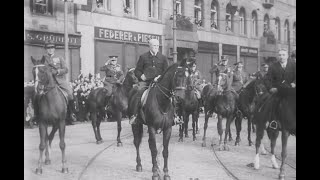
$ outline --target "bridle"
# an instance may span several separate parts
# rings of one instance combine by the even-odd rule
[[[39,93],[38,88],[38,87],[41,82],[41,79],[40,81],[38,75],[39,71],[39,67],[42,67],[47,65],[41,64],[37,64],[39,65],[34,65],[35,71],[35,80],[34,85],[35,91],[37,94],[44,95],[50,91],[51,90],[55,88],[56,86],[48,88],[49,87],[45,87],[45,85],[42,85],[43,87]]]

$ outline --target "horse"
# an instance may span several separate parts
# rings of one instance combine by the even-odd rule
[[[254,162],[254,168],[258,170],[260,166],[259,157],[259,148],[261,144],[261,139],[263,138],[264,132],[266,128],[266,123],[269,122],[268,126],[267,131],[268,136],[271,141],[271,160],[273,168],[278,169],[279,167],[276,161],[274,153],[275,144],[280,130],[282,133],[282,154],[281,152],[282,161],[280,169],[279,179],[283,180],[285,176],[285,168],[284,166],[286,161],[287,153],[287,146],[288,136],[292,135],[296,136],[296,88],[293,88],[289,85],[285,85],[282,87],[278,88],[278,93],[270,95],[268,91],[262,95],[263,103],[256,110],[253,117],[256,124],[257,131],[256,132],[256,154]],[[272,109],[275,109],[274,114],[272,114]],[[272,106],[277,105],[277,108]]]
[[[195,91],[195,87],[192,83],[192,81],[191,76],[188,76],[187,81],[187,88],[185,92],[185,98],[183,99],[178,99],[177,107],[178,105],[180,113],[179,111],[180,118],[182,115],[183,120],[183,124],[179,125],[179,142],[183,142],[183,130],[185,134],[186,139],[188,136],[188,125],[190,113],[192,116],[193,138],[193,141],[197,140],[196,139],[196,133],[198,132],[198,128],[197,123],[198,125],[199,111],[199,102],[196,96]]]
[[[163,148],[164,168],[163,168],[165,180],[170,180],[170,177],[168,173],[168,148],[174,121],[174,110],[173,99],[175,95],[180,98],[184,98],[185,94],[186,86],[186,78],[189,74],[188,69],[185,63],[185,60],[183,60],[179,63],[175,63],[168,67],[165,72],[161,75],[160,79],[149,87],[150,89],[149,93],[146,100],[145,104],[142,108],[145,115],[145,123],[140,117],[142,116],[137,116],[137,122],[132,125],[132,131],[134,135],[134,143],[136,150],[137,155],[136,158],[136,171],[141,172],[142,168],[140,155],[139,148],[142,138],[143,132],[143,124],[148,125],[149,140],[148,140],[152,158],[152,165],[153,163],[152,171],[153,173],[152,180],[160,179],[159,170],[157,163],[157,151],[155,135],[158,129],[162,130],[163,134]],[[134,111],[137,112],[136,104],[140,101],[140,98],[137,98],[139,91],[134,89],[130,93],[128,113],[130,119]]]
[[[59,129],[60,144],[59,143],[62,154],[62,173],[68,173],[68,168],[66,164],[65,147],[66,147],[65,140],[65,130],[66,124],[67,106],[68,102],[62,91],[56,83],[52,73],[52,68],[44,64],[45,60],[44,56],[41,60],[36,60],[31,56],[31,60],[34,66],[32,72],[34,78],[35,86],[35,93],[39,98],[36,99],[34,103],[38,108],[38,121],[40,136],[40,144],[39,146],[40,154],[38,162],[38,166],[36,170],[36,174],[42,174],[42,161],[43,151],[46,150],[45,153],[46,158],[44,163],[47,165],[51,163],[49,155],[50,155],[51,144],[54,137],[55,132]],[[47,126],[52,123],[52,132],[48,136]]]
[[[253,130],[254,133],[255,131],[254,126],[252,122],[252,116],[254,111],[255,105],[255,100],[258,96],[266,91],[263,81],[261,78],[258,77],[254,79],[253,78],[248,81],[240,91],[239,96],[239,102],[238,107],[241,112],[241,115],[236,116],[235,122],[237,134],[235,145],[237,146],[241,140],[240,135],[242,120],[243,117],[246,117],[248,120],[248,128],[247,126],[248,136],[249,146],[252,146],[251,133],[251,126]]]
[[[112,96],[107,96],[107,91],[104,87],[100,87],[92,90],[89,94],[87,100],[88,110],[90,114],[90,120],[92,121],[92,125],[94,132],[97,144],[102,144],[103,140],[100,133],[100,125],[102,120],[105,116],[105,108],[110,100],[110,106],[112,109],[112,116],[117,122],[118,131],[117,142],[118,146],[122,145],[120,138],[122,113],[127,111],[128,103],[128,96],[129,92],[135,83],[136,84],[139,80],[134,76],[133,69],[129,69],[122,84],[116,84],[113,89]]]

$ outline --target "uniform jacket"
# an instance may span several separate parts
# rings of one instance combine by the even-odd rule
[[[284,85],[289,85],[292,83],[296,83],[296,64],[288,60],[285,69],[281,67],[281,66],[280,62],[276,62],[274,63],[270,66],[265,78],[265,84],[268,90],[269,90],[272,88],[278,88]]]
[[[242,71],[234,71],[233,74],[232,87],[235,91],[239,91],[242,87],[248,80],[248,76],[247,73],[246,73]]]
[[[136,67],[134,72],[139,81],[142,81],[141,76],[143,74],[145,75],[147,79],[146,81],[150,81],[159,75],[162,75],[167,68],[168,66],[167,58],[159,52],[158,52],[156,56],[152,56],[152,54],[148,51],[140,56],[138,61],[137,63],[137,67]]]
[[[227,74],[230,72],[227,70],[232,68],[229,66],[221,66],[216,64],[211,68],[210,73],[213,74],[213,72],[216,76],[217,77],[218,77],[220,73],[224,73]],[[219,83],[218,82],[218,78],[216,78],[216,82],[215,84]]]
[[[48,54],[43,56],[45,57],[45,64],[60,72],[56,75],[55,74],[55,79],[56,79],[59,85],[64,84],[66,84],[66,75],[68,72],[68,68],[67,68],[65,60],[61,57],[54,54],[53,56],[49,56]]]
[[[201,81],[201,75],[199,70],[196,70],[196,71],[190,74],[191,82],[192,80],[192,85],[194,86],[199,90],[200,90],[200,86],[202,82]]]
[[[101,70],[99,71],[105,71],[105,82],[114,83],[119,80],[120,82],[124,78],[124,74],[122,70],[121,71],[121,66],[119,64],[113,65],[111,63],[106,65],[105,65],[99,69]]]

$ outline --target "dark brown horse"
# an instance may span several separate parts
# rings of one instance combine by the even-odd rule
[[[40,143],[39,147],[40,151],[40,155],[36,171],[37,175],[42,173],[42,158],[44,149],[46,149],[45,156],[46,154],[45,164],[50,164],[51,162],[49,156],[51,147],[51,143],[54,137],[55,132],[59,129],[60,144],[60,148],[62,153],[62,172],[67,174],[68,170],[66,165],[65,148],[65,129],[66,123],[65,121],[67,113],[67,100],[62,91],[56,83],[51,70],[51,67],[44,65],[46,59],[42,58],[39,62],[31,57],[32,62],[34,65],[32,72],[33,74],[35,85],[35,94],[40,97],[34,102],[37,105],[39,113],[38,122],[39,126],[40,138]],[[47,126],[52,123],[52,132],[48,136]]]
[[[296,136],[296,88],[292,88],[288,85],[284,85],[283,87],[278,88],[278,93],[271,95],[267,92],[260,97],[263,102],[261,106],[257,107],[253,117],[256,124],[257,129],[256,134],[256,153],[254,165],[255,170],[260,168],[259,159],[259,148],[263,137],[267,122],[269,122],[267,129],[268,136],[271,141],[271,155],[272,167],[276,169],[279,168],[275,158],[274,151],[276,141],[280,130],[282,133],[282,151],[281,155],[282,157],[282,161],[280,169],[279,179],[283,180],[285,176],[285,165],[287,154],[287,144],[288,138],[290,134]],[[272,109],[275,109],[274,113],[272,113]]]
[[[192,115],[193,138],[193,141],[197,140],[196,139],[196,134],[198,131],[197,127],[198,129],[197,123],[198,125],[199,111],[199,102],[196,96],[195,91],[195,87],[192,83],[191,77],[190,75],[187,79],[187,89],[185,92],[185,97],[183,100],[182,98],[178,99],[177,107],[178,105],[179,107],[179,115],[182,116],[184,124],[179,125],[179,141],[183,142],[183,132],[185,133],[185,137],[188,137],[188,130],[189,116]]]
[[[157,151],[155,135],[157,130],[160,129],[163,131],[163,148],[164,168],[163,168],[165,180],[170,180],[170,177],[168,173],[168,148],[172,130],[172,126],[174,121],[174,114],[173,95],[178,96],[184,98],[186,86],[186,78],[189,74],[188,75],[188,70],[185,64],[185,61],[182,61],[180,65],[176,63],[167,68],[167,69],[159,80],[159,81],[152,85],[144,106],[143,111],[145,115],[145,123],[148,127],[149,139],[149,147],[151,151],[153,168],[152,169],[153,174],[152,179],[155,180],[160,179],[159,170],[157,163]],[[134,144],[136,148],[137,155],[136,160],[136,169],[138,172],[142,171],[141,159],[139,149],[143,133],[143,120],[137,119],[135,124],[132,124],[132,129],[134,136]],[[135,104],[140,100],[137,96],[138,91],[134,89],[130,94],[131,94],[129,101],[129,117],[131,117],[133,113],[131,112],[137,111]]]
[[[112,118],[117,121],[118,131],[117,142],[118,140],[118,146],[123,144],[120,139],[122,113],[126,113],[128,105],[128,100],[129,92],[132,88],[134,84],[138,82],[138,81],[134,74],[132,69],[128,70],[128,71],[122,84],[116,84],[111,97],[107,96],[107,91],[104,87],[97,88],[91,91],[89,95],[87,100],[88,110],[90,114],[90,119],[91,119],[94,132],[97,143],[98,144],[102,143],[103,141],[101,137],[100,130],[100,125],[102,120],[105,116],[105,107],[110,100],[110,105],[112,109]]]
[[[240,136],[242,120],[243,117],[246,117],[248,121],[248,127],[247,125],[249,146],[253,145],[252,144],[251,135],[251,126],[254,130],[254,126],[252,122],[252,116],[254,111],[255,105],[255,99],[261,94],[267,91],[265,87],[262,79],[258,77],[259,78],[249,80],[246,84],[244,88],[242,88],[239,94],[239,102],[238,107],[241,112],[241,114],[236,116],[235,122],[237,134],[235,145],[239,145],[240,140],[241,142]]]

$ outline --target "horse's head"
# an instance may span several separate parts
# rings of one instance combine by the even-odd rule
[[[258,96],[260,96],[266,92],[267,92],[267,89],[262,78],[257,77],[254,81],[255,94]]]
[[[44,93],[45,88],[49,87],[53,82],[53,78],[51,70],[53,70],[52,69],[44,64],[45,60],[44,55],[41,60],[35,60],[31,55],[31,60],[34,65],[32,72],[34,78],[34,82],[35,92],[40,94]]]
[[[129,83],[133,85],[133,84],[137,84],[139,81],[137,77],[136,77],[134,72],[135,68],[128,68],[128,69],[125,79],[127,79]]]

